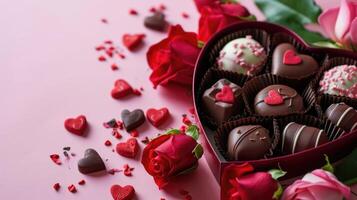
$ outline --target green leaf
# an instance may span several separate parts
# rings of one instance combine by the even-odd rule
[[[272,169],[267,172],[270,173],[273,179],[277,180],[285,175],[286,175],[287,172],[280,169]]]
[[[280,198],[283,193],[283,189],[280,183],[278,183],[278,189],[274,192],[273,197],[273,199],[277,199],[276,200],[280,199]]]
[[[197,144],[193,150],[194,151],[192,151],[197,159],[200,159],[202,156],[204,151],[202,146],[199,144]]]
[[[165,132],[167,133],[164,134],[170,134],[174,135],[182,133],[181,132],[181,131],[177,129],[171,129]]]
[[[345,184],[352,185],[357,182],[357,148],[355,148],[351,154],[350,154],[346,157],[339,163],[335,166],[335,174],[339,180],[345,183]]]
[[[316,23],[318,17],[322,11],[320,7],[315,4],[314,0],[255,0],[255,2],[258,7],[265,15],[268,21],[275,22],[288,21],[294,19],[294,22],[298,22],[300,24]]]
[[[195,139],[196,140],[198,140],[199,136],[199,131],[197,126],[195,125],[191,125],[187,128],[186,133],[186,135],[188,135]]]
[[[326,163],[322,168],[323,170],[328,171],[332,173],[334,173],[334,168],[331,164],[327,155],[325,153],[324,157],[325,156]]]
[[[256,16],[254,15],[250,15],[245,17],[241,16],[238,16],[239,19],[247,21],[256,21]]]
[[[303,38],[306,42],[311,43],[328,40],[320,34],[316,32],[310,31],[305,29],[305,24],[316,23],[317,19],[321,12],[321,8],[315,4],[313,0],[255,0],[257,7],[262,11],[265,16],[267,21],[285,26],[291,29]]]
[[[203,41],[199,40],[198,39],[197,44],[198,48],[203,48],[205,44]]]
[[[332,41],[317,41],[319,42],[314,42],[313,45],[319,47],[335,48],[341,48],[339,45]]]
[[[239,1],[237,0],[221,0],[221,3],[236,3]]]

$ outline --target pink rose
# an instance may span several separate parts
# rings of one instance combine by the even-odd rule
[[[325,11],[320,15],[318,20],[320,24],[330,38],[335,41],[344,48],[353,50],[357,52],[357,2],[350,0],[342,0],[339,8],[335,8],[329,9]]]
[[[312,172],[305,175],[301,180],[297,180],[284,191],[282,198],[282,200],[298,200],[302,199],[317,200],[341,200],[344,198],[349,199],[350,195],[350,189],[337,180],[335,176],[331,173],[327,171],[321,169],[317,169]]]

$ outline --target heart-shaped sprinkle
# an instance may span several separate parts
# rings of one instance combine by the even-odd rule
[[[264,102],[269,105],[279,105],[283,103],[284,101],[282,96],[275,90],[271,90],[267,93],[269,94],[264,98]]]
[[[138,127],[145,122],[145,116],[143,111],[139,109],[137,109],[131,112],[128,110],[126,109],[122,111],[121,115],[124,126],[127,131],[130,131]]]
[[[153,30],[161,31],[165,31],[168,23],[167,22],[165,19],[165,15],[161,12],[156,12],[151,16],[149,16],[144,19],[144,23],[145,27],[146,27]]]
[[[116,149],[117,153],[125,157],[131,158],[135,158],[139,150],[139,146],[137,140],[135,138],[131,138],[126,141],[127,142],[118,143],[116,147]]]
[[[87,121],[85,116],[83,115],[81,115],[75,118],[69,118],[65,120],[64,125],[67,131],[68,131],[74,134],[79,135],[83,135],[87,127]]]
[[[169,116],[169,110],[166,108],[157,109],[151,108],[147,110],[146,114],[147,118],[151,124],[152,124],[156,127],[160,126]]]
[[[106,169],[105,165],[102,159],[98,153],[93,149],[87,149],[84,154],[84,158],[80,159],[78,162],[78,168],[81,173],[86,174],[102,171]]]
[[[145,34],[124,34],[122,38],[122,41],[124,45],[125,46],[131,51],[135,50],[141,44],[142,44],[144,37],[145,39]]]
[[[302,61],[301,57],[298,55],[297,55],[295,51],[291,49],[289,49],[285,51],[283,57],[283,64],[288,65],[297,65],[301,63]]]
[[[135,191],[134,187],[130,185],[125,185],[127,186],[122,187],[119,185],[113,185],[111,188],[111,193],[114,200],[131,200],[133,199],[135,195]]]
[[[232,88],[228,85],[224,85],[220,92],[216,93],[215,98],[216,101],[223,102],[231,104],[235,103],[234,102],[234,94]]]
[[[115,82],[114,87],[111,92],[111,96],[115,99],[119,99],[128,95],[132,93],[133,93],[133,89],[126,81],[122,79],[119,79]]]

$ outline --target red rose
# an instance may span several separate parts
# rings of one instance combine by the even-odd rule
[[[147,53],[147,60],[149,65],[153,71],[150,77],[150,79],[156,88],[157,85],[166,85],[170,82],[173,82],[185,85],[191,85],[192,83],[193,73],[195,65],[200,49],[198,46],[197,34],[192,32],[185,32],[180,25],[170,26],[168,37],[164,39],[158,43],[150,47]]]
[[[196,141],[193,136],[187,134],[181,133],[180,134],[178,130],[174,130],[176,134],[165,134],[160,136],[153,140],[147,145],[143,151],[142,163],[147,172],[154,178],[155,182],[161,190],[166,184],[167,186],[169,179],[187,170],[196,168],[198,163],[198,159],[202,156],[202,151],[198,152],[197,153],[197,149],[202,150],[200,145]]]
[[[202,11],[200,10],[205,6],[214,6],[221,1],[217,0],[194,0],[196,6],[198,11]]]
[[[272,200],[275,193],[279,188],[279,183],[273,178],[271,174],[266,172],[253,172],[254,170],[252,166],[248,163],[245,163],[241,165],[231,165],[225,168],[222,175],[221,186],[221,199],[224,200]]]
[[[199,20],[199,24],[198,39],[205,42],[215,33],[220,30],[229,25],[244,20],[241,18],[245,18],[250,16],[249,11],[245,7],[238,3],[216,3],[215,6],[211,6],[211,4],[209,4],[200,8],[201,16]]]

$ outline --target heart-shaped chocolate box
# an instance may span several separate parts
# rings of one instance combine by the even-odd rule
[[[242,22],[230,26],[216,33],[205,45],[197,61],[194,76],[193,89],[194,101],[198,122],[204,135],[202,142],[206,148],[205,157],[210,167],[218,182],[225,167],[231,164],[240,164],[246,161],[232,161],[228,159],[222,146],[218,141],[223,137],[219,132],[223,130],[232,128],[242,119],[249,122],[251,117],[257,117],[249,103],[252,99],[242,97],[239,101],[245,100],[244,110],[226,122],[221,126],[209,117],[202,108],[202,92],[222,77],[230,80],[234,80],[236,84],[243,86],[255,77],[245,77],[239,74],[220,70],[217,68],[216,61],[220,51],[226,43],[236,38],[244,37],[247,35],[252,35],[254,39],[263,45],[268,55],[268,61],[259,76],[272,79],[272,82],[286,82],[293,85],[301,85],[301,90],[297,92],[303,93],[308,108],[304,113],[300,113],[300,118],[296,116],[275,117],[271,117],[272,124],[285,124],[290,120],[300,119],[300,123],[306,122],[303,120],[310,120],[306,125],[320,124],[320,128],[333,133],[341,133],[343,131],[335,126],[324,117],[323,113],[330,103],[345,102],[357,110],[357,100],[348,98],[329,95],[318,94],[318,83],[323,73],[323,68],[329,69],[334,66],[344,64],[352,64],[357,65],[357,54],[345,50],[324,48],[313,48],[307,45],[300,37],[290,30],[274,24],[263,22]],[[305,150],[294,154],[286,155],[280,155],[266,159],[254,160],[247,161],[257,170],[267,170],[280,167],[289,173],[284,178],[296,177],[314,169],[323,166],[325,162],[324,154],[329,156],[331,162],[334,162],[342,158],[351,152],[353,148],[357,147],[357,131],[354,131],[315,148]],[[272,63],[272,55],[275,47],[281,43],[289,43],[293,45],[300,54],[304,54],[311,55],[318,62],[320,70],[317,74],[301,80],[288,80],[270,74]],[[263,126],[270,126],[265,117],[259,119]],[[254,84],[249,86],[254,88]]]

